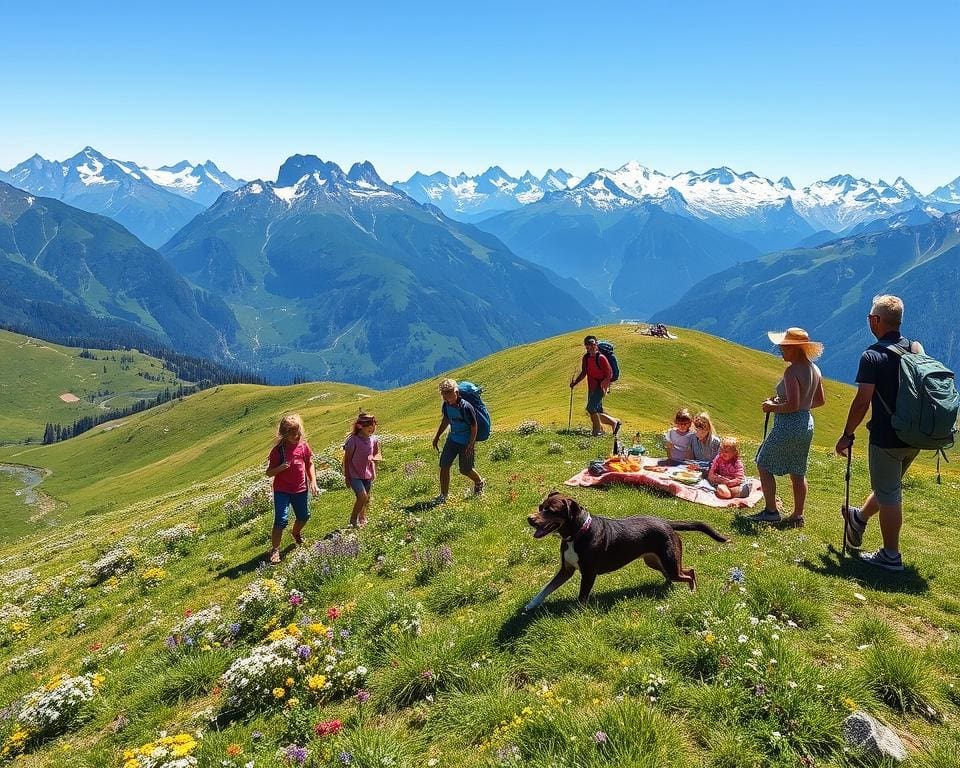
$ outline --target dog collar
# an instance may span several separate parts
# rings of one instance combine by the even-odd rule
[[[592,517],[588,514],[586,519],[577,533],[573,536],[568,539],[564,539],[567,541],[575,541],[583,535],[590,530],[592,522]]]

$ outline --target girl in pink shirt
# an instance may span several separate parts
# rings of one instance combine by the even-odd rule
[[[719,452],[712,462],[707,477],[708,482],[715,487],[717,497],[725,499],[746,495],[749,491],[750,486],[744,483],[744,467],[739,455],[738,444],[736,437],[726,437],[721,440]]]
[[[350,525],[355,527],[364,525],[367,521],[366,512],[369,505],[371,487],[376,475],[376,463],[382,459],[379,441],[374,435],[377,425],[376,417],[370,413],[361,413],[354,424],[352,433],[348,437],[343,447],[344,451],[343,472],[347,486],[354,491],[356,498],[351,514]]]

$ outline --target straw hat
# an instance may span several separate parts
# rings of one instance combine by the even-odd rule
[[[807,358],[813,360],[820,356],[823,351],[823,344],[819,342],[811,341],[806,330],[798,327],[792,327],[783,332],[767,332],[768,337],[773,344],[780,346],[798,346],[802,347]]]

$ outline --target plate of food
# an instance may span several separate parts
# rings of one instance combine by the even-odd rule
[[[694,472],[687,470],[682,470],[673,474],[672,478],[682,483],[691,485],[700,481],[701,477],[700,472]]]

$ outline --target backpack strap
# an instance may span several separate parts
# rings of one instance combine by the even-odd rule
[[[894,352],[901,360],[906,353],[912,352],[913,342],[910,342],[909,349],[905,349],[896,342],[878,343],[871,345],[870,349],[877,351],[887,351]],[[893,411],[887,404],[878,391],[876,391],[877,397],[890,417],[893,417]]]

